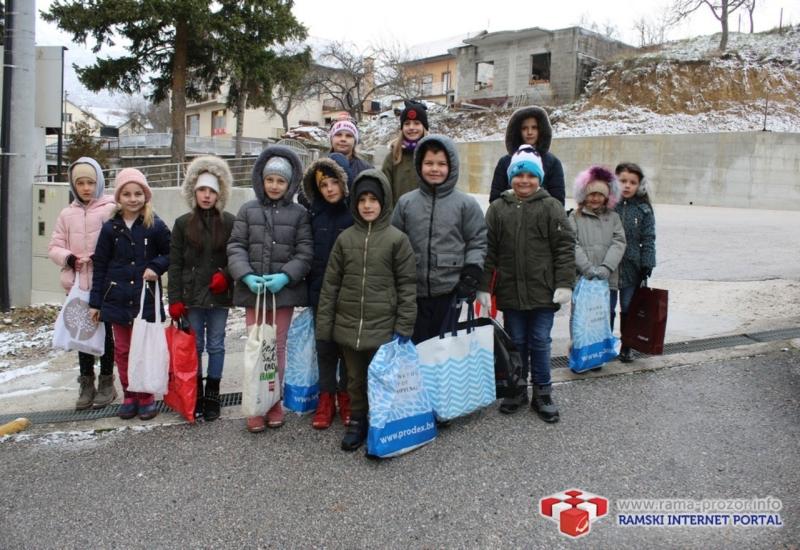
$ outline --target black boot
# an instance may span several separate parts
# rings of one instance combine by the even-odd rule
[[[551,423],[559,421],[559,412],[555,404],[552,400],[552,386],[538,386],[534,384],[532,387],[533,392],[533,396],[531,400],[531,408],[538,413],[539,417],[546,422]]]
[[[499,408],[499,411],[504,414],[512,414],[518,411],[522,406],[526,406],[529,402],[527,390],[527,384],[521,383],[518,387],[518,394],[512,397],[507,397],[503,399]]]
[[[197,389],[196,402],[194,414],[196,420],[204,416],[204,389],[203,380],[202,376],[198,374],[197,379]]]
[[[220,414],[220,395],[219,393],[220,379],[207,378],[206,380],[204,400],[204,417],[206,421],[213,421],[219,418]]]
[[[626,346],[623,346],[618,357],[621,362],[626,363],[632,362],[634,360],[631,348]],[[620,322],[621,336],[624,331],[626,323],[626,314],[620,314]]]
[[[362,414],[353,414],[344,436],[341,442],[341,446],[342,450],[350,452],[357,450],[366,440],[368,429],[368,424],[366,415]]]

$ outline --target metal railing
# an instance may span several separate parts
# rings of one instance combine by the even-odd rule
[[[153,133],[147,134],[124,135],[114,138],[93,137],[95,141],[102,143],[109,151],[137,149],[169,149],[171,145],[172,133]],[[187,135],[185,139],[186,153],[197,153],[221,155],[235,155],[236,137],[214,137],[192,136]],[[266,147],[267,139],[242,138],[240,142],[243,155],[256,156]],[[46,145],[46,154],[49,159],[53,159],[57,154],[57,144]],[[64,152],[69,146],[70,141],[68,136],[64,141],[63,146]]]

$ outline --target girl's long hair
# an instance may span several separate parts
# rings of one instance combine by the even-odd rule
[[[143,219],[143,227],[148,228],[153,227],[155,214],[152,206],[151,202],[146,202],[139,214]],[[122,212],[122,208],[120,204],[117,204],[117,209],[115,215]]]
[[[401,163],[403,150],[402,145],[404,138],[401,125],[400,129],[399,134],[390,144],[393,163],[394,165],[398,165]],[[423,133],[419,140],[428,135],[428,130],[423,128]]]
[[[642,169],[638,164],[631,162],[622,162],[616,166],[615,173],[617,177],[623,172],[627,172],[638,175],[639,181],[639,187],[637,188],[636,197],[646,203],[652,208],[650,196],[649,182],[646,179]]]
[[[194,248],[201,254],[205,247],[203,216],[206,211],[196,206],[192,212],[188,220],[186,228],[186,236],[189,243]],[[224,233],[224,227],[221,214],[217,208],[213,207],[210,210],[211,223],[211,239],[210,244],[212,251],[216,251],[222,248],[226,245],[227,239]]]

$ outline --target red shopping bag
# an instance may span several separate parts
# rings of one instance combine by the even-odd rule
[[[668,290],[658,289],[642,286],[637,288],[632,298],[625,321],[625,325],[622,335],[622,345],[650,355],[659,355],[663,353],[668,310]]]
[[[164,395],[163,402],[186,419],[190,424],[195,422],[194,413],[197,395],[198,358],[196,349],[195,332],[189,328],[181,329],[173,322],[165,329],[170,359],[169,364],[169,372],[168,393]]]

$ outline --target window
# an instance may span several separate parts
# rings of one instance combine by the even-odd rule
[[[192,136],[199,136],[199,114],[187,115],[186,131],[187,135]]]
[[[70,123],[72,122],[72,113],[62,113],[63,122]]]
[[[488,62],[480,62],[476,64],[475,90],[477,91],[487,89],[492,89],[494,76],[494,65],[492,60]]]
[[[550,79],[550,61],[551,55],[548,51],[547,53],[531,55],[531,70],[529,84],[534,84],[544,82],[548,82]]]
[[[422,75],[421,81],[421,85],[422,95],[431,95],[433,87],[433,74]]]
[[[212,124],[212,136],[217,135],[224,135],[226,132],[226,110],[222,109],[222,110],[213,111],[211,120]]]
[[[442,90],[443,93],[445,93],[451,89],[450,83],[451,81],[451,74],[449,71],[441,74]]]

